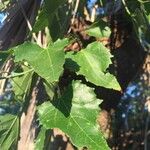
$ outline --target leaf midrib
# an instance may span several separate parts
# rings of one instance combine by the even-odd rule
[[[95,68],[94,70],[93,67],[91,63],[86,54],[87,53],[89,52],[82,52],[82,54],[85,58],[86,59],[90,66],[91,69],[92,67],[91,71],[92,69],[92,73],[93,71],[94,73],[100,80],[104,82],[105,85],[109,83],[104,80],[103,79],[100,75],[99,77],[95,72]],[[97,71],[100,73],[101,73],[105,75],[102,71]],[[96,82],[95,84],[97,84]],[[86,76],[86,78],[87,78],[87,77]]]

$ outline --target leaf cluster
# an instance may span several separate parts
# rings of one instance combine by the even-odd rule
[[[105,47],[101,42],[95,41],[89,44],[84,48],[77,52],[70,51],[66,53],[65,48],[72,43],[72,39],[68,38],[65,38],[71,20],[70,15],[72,12],[72,7],[77,4],[73,3],[69,6],[67,0],[45,0],[42,4],[32,32],[36,33],[41,32],[48,27],[49,37],[49,41],[46,47],[38,46],[40,45],[29,41],[15,47],[11,48],[11,50],[5,53],[1,52],[0,55],[0,66],[2,71],[8,59],[10,56],[14,63],[13,71],[9,75],[0,77],[0,80],[10,79],[12,86],[12,90],[14,94],[14,99],[22,104],[17,115],[6,114],[0,116],[0,141],[0,147],[6,150],[17,146],[19,131],[19,126],[21,115],[28,107],[27,102],[29,102],[33,83],[36,83],[38,79],[43,85],[43,91],[46,91],[48,97],[40,102],[37,103],[37,114],[39,123],[41,128],[36,140],[35,141],[35,145],[36,149],[44,149],[46,136],[46,133],[49,129],[58,128],[65,132],[75,146],[79,148],[86,147],[92,150],[107,150],[109,148],[97,123],[97,117],[100,111],[99,107],[98,107],[102,100],[97,99],[94,89],[85,84],[80,80],[72,79],[70,83],[62,90],[60,89],[59,84],[65,70],[69,70],[69,72],[73,72],[77,76],[81,75],[85,78],[86,82],[89,82],[95,85],[110,89],[121,90],[119,83],[117,81],[116,77],[108,72],[108,68],[112,63],[111,58],[113,57],[110,53],[109,49]],[[149,40],[147,33],[149,30],[148,24],[149,12],[149,7],[142,1],[136,1],[138,6],[136,10],[132,13],[132,4],[127,3],[123,3],[123,6],[135,25],[135,30],[140,40],[148,45]],[[96,22],[86,29],[85,32],[90,36],[97,38],[109,37],[111,31],[106,22],[101,19],[97,22]],[[83,10],[85,5],[82,9],[83,3],[79,3],[79,8]],[[144,35],[144,42],[142,37],[141,34]]]

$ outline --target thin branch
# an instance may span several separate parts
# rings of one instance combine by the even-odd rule
[[[131,15],[130,11],[127,6],[125,0],[122,0],[122,2],[128,14]]]
[[[71,23],[71,25],[74,23],[76,14],[78,9],[80,0],[76,0],[75,8],[74,9],[72,18]],[[71,26],[68,31],[69,34],[71,30]]]
[[[4,72],[8,72],[7,73],[3,73],[2,76],[3,77],[0,77],[1,78],[3,78],[6,74],[7,76],[10,71],[12,64],[11,60],[8,60],[5,64],[4,68],[3,69]],[[5,87],[7,79],[5,78],[2,80],[0,80],[0,95],[3,94]]]
[[[19,73],[14,73],[13,75],[3,76],[5,77],[0,77],[0,80],[12,78],[18,77],[26,74],[33,71],[33,69],[32,69]]]

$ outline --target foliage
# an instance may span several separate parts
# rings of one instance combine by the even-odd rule
[[[98,114],[98,109],[99,111],[98,105],[100,104],[100,100],[96,99],[96,97],[94,93],[94,90],[81,83],[78,81],[73,81],[68,87],[60,99],[54,100],[51,104],[50,102],[46,102],[39,106],[38,109],[40,123],[47,129],[54,128],[59,128],[67,134],[71,139],[72,143],[78,147],[83,148],[81,147],[87,146],[88,148],[97,150],[102,149],[108,149],[108,147],[102,135],[99,130],[99,126],[96,123],[96,117]]]
[[[90,27],[86,29],[87,34],[89,35],[97,38],[108,37],[110,36],[110,32],[111,32],[109,27],[108,27],[107,23],[102,20],[101,20],[97,22],[96,22],[90,26]]]
[[[103,138],[96,124],[96,118],[98,114],[98,105],[101,103],[96,98],[94,91],[87,86],[80,83],[76,81],[71,84],[58,100],[54,99],[51,103],[49,102],[44,103],[38,107],[40,124],[47,129],[55,128],[59,128],[67,133],[67,134],[75,145],[80,147],[85,146],[91,147],[93,149],[101,149],[99,148],[108,149],[106,143]],[[15,58],[15,62],[22,64],[27,62],[29,69],[20,73],[15,74],[21,77],[17,78],[19,77],[14,78],[14,82],[19,82],[15,85],[20,85],[22,89],[19,90],[14,84],[14,91],[17,96],[23,94],[28,84],[28,82],[24,82],[24,80],[31,81],[31,72],[35,72],[44,79],[47,83],[51,85],[58,81],[63,71],[63,65],[65,64],[65,53],[63,50],[65,46],[69,43],[67,39],[59,40],[49,45],[48,48],[44,49],[35,44],[28,42],[13,48]],[[101,44],[97,42],[95,42],[87,46],[89,47],[77,53],[75,59],[67,56],[66,60],[71,60],[71,62],[75,62],[79,66],[79,73],[83,75],[90,81],[97,84],[97,85],[115,89],[120,90],[119,84],[117,82],[114,76],[110,75],[109,73],[105,74],[102,72],[105,72],[111,62],[111,56],[108,50]],[[87,71],[93,69],[93,75],[88,73]],[[102,55],[101,59],[95,55],[97,54]],[[96,61],[94,62],[91,65],[90,60]],[[81,139],[79,141],[78,133]],[[85,64],[87,64],[87,68],[85,68]],[[79,119],[77,116],[80,114]],[[68,128],[65,128],[67,124]],[[102,144],[96,144],[97,142]],[[89,112],[89,115],[86,113]],[[84,125],[87,124],[87,127]],[[84,138],[87,137],[87,139]]]
[[[73,69],[72,64],[69,63],[77,63],[79,67],[79,69],[77,72],[77,73],[85,76],[87,80],[95,84],[96,85],[117,90],[121,90],[119,85],[117,82],[117,81],[114,76],[108,73],[105,74],[106,70],[111,63],[111,59],[110,58],[112,57],[110,53],[106,47],[102,44],[98,42],[94,42],[90,44],[89,44],[86,49],[82,50],[76,54],[72,54],[66,57],[68,61],[67,64],[68,68],[70,65],[70,69]],[[102,57],[99,57],[100,56]]]
[[[68,40],[66,39],[62,39],[64,40],[59,40],[54,43],[55,44],[50,44],[47,49],[43,49],[38,46],[38,45],[30,43],[24,43],[24,44],[13,49],[14,50],[15,60],[17,62],[22,61],[24,60],[28,62],[36,73],[38,74],[43,78],[49,83],[54,83],[52,82],[58,81],[59,77],[61,74],[63,70],[63,65],[65,61],[65,54],[63,51],[64,47],[68,44]],[[42,62],[44,63],[41,63]]]
[[[27,110],[28,106],[26,103],[30,99],[26,98],[33,89],[32,84],[37,81],[37,76],[39,77],[41,82],[45,85],[45,89],[49,97],[42,100],[43,104],[37,103],[37,112],[39,124],[41,125],[39,133],[35,143],[37,149],[44,149],[44,140],[47,138],[45,132],[50,129],[58,128],[65,132],[75,146],[79,148],[86,147],[92,150],[105,150],[109,149],[107,144],[96,121],[100,110],[98,107],[102,100],[97,99],[93,88],[89,87],[88,83],[90,82],[94,85],[116,90],[121,90],[121,89],[114,75],[110,74],[108,70],[111,63],[112,65],[111,58],[113,57],[110,53],[109,49],[105,47],[102,43],[95,41],[89,44],[78,52],[66,52],[66,47],[69,47],[75,39],[70,38],[70,36],[66,37],[70,21],[69,15],[73,11],[71,8],[66,6],[70,5],[67,0],[60,0],[54,1],[45,0],[41,5],[41,9],[37,17],[37,19],[32,32],[43,31],[47,26],[52,40],[47,43],[48,47],[44,48],[37,43],[29,42],[29,41],[15,47],[9,49],[12,49],[6,53],[1,53],[0,58],[0,66],[5,64],[10,55],[14,62],[13,70],[10,75],[0,78],[2,80],[9,78],[12,82],[15,102],[20,100],[21,106],[17,116],[9,114],[3,115],[0,116],[0,132],[2,136],[0,138],[0,147],[6,150],[17,146],[19,131],[19,122],[24,109]],[[134,12],[131,12],[127,4],[123,3],[126,10],[135,25],[135,30],[140,41],[148,46],[148,40],[144,41],[139,35],[144,34],[144,40],[147,39],[147,31],[149,31],[147,24],[147,19],[145,16],[149,15],[149,10],[142,2],[136,1],[139,5]],[[110,30],[106,22],[100,21],[95,23],[84,31],[91,36],[98,38],[108,37],[110,34]],[[76,79],[71,79],[70,83],[62,90],[59,83],[66,69],[67,69],[77,75],[81,75],[87,80],[84,84],[80,81]],[[57,97],[58,89],[61,91]],[[84,2],[84,7],[80,10],[83,10],[86,5]],[[74,2],[71,6],[75,6]],[[61,29],[64,29],[61,33]]]
[[[7,8],[7,6],[10,2],[10,0],[1,0],[0,5],[0,10],[3,10]]]
[[[10,149],[10,147],[14,147],[15,146],[18,139],[19,127],[19,118],[16,116],[8,114],[7,114],[3,116],[0,116],[0,131],[1,135],[0,140],[0,144],[2,149]]]

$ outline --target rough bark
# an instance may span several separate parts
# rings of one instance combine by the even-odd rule
[[[18,143],[18,150],[33,150],[34,148],[35,131],[35,120],[36,104],[37,94],[38,90],[36,86],[33,90],[31,99],[30,100],[27,111],[22,113],[22,115],[20,121],[20,139]]]

